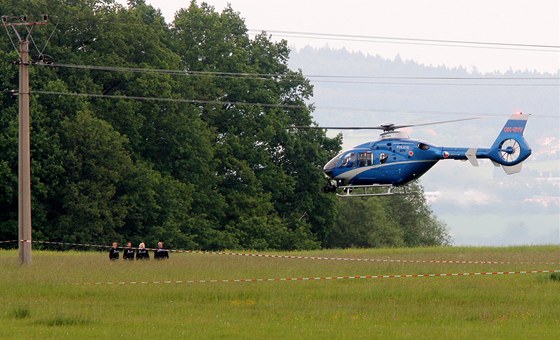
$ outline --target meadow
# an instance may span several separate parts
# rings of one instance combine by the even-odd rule
[[[33,250],[33,264],[20,266],[16,250],[0,250],[0,338],[14,339],[53,338],[116,338],[131,337],[275,339],[296,338],[314,339],[399,338],[558,338],[560,334],[560,273],[545,273],[498,275],[477,275],[397,278],[343,278],[347,276],[377,275],[467,273],[544,270],[551,271],[560,270],[560,246],[528,246],[498,248],[454,247],[407,249],[364,249],[277,253],[268,253],[280,257],[262,257],[204,253],[171,253],[170,260],[141,262],[109,261],[106,252],[50,251]],[[293,258],[284,256],[312,256],[321,258]],[[323,278],[308,281],[302,278]]]

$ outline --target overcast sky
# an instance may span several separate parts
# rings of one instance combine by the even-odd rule
[[[250,30],[265,30],[275,37],[287,39],[292,47],[300,48],[306,45],[340,47],[393,59],[398,54],[404,59],[410,59],[423,64],[472,67],[484,72],[515,70],[533,70],[557,73],[560,66],[560,0],[539,0],[535,1],[519,0],[395,0],[387,1],[353,0],[343,2],[330,0],[209,0],[205,1],[220,11],[230,2],[233,9],[241,14]],[[540,47],[522,51],[517,46],[499,45],[473,45],[458,47],[425,45],[405,43],[387,43],[366,41],[362,37],[384,37],[531,45],[552,46],[557,48]],[[146,0],[149,4],[160,9],[169,23],[178,9],[188,7],[190,0]],[[314,33],[311,39],[290,37],[277,31]],[[354,41],[339,37],[321,37],[316,34],[349,35]]]

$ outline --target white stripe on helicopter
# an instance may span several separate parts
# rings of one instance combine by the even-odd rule
[[[349,180],[358,175],[364,172],[369,170],[383,167],[396,165],[403,164],[417,163],[424,162],[431,162],[436,163],[440,160],[417,160],[413,161],[407,160],[408,161],[394,162],[387,164],[382,164],[362,167],[356,168],[343,173],[335,177],[335,179],[344,179]]]

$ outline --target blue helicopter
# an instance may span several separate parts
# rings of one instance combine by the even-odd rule
[[[432,123],[409,125],[400,125],[388,124],[372,127],[317,127],[324,129],[375,129],[382,130],[379,140],[362,144],[340,153],[329,161],[322,169],[329,179],[323,191],[334,192],[340,196],[383,196],[397,194],[406,194],[406,184],[419,178],[430,169],[439,161],[448,159],[468,161],[474,166],[478,166],[478,159],[489,159],[497,166],[501,166],[508,175],[521,172],[522,162],[530,156],[532,151],[522,135],[524,131],[529,115],[517,113],[511,116],[490,148],[441,147],[432,145],[419,141],[410,139],[408,135],[398,129],[415,126],[437,124],[468,120],[464,119]]]

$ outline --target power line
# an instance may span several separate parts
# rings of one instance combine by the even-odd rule
[[[500,49],[512,50],[552,52],[560,53],[560,45],[517,43],[493,42],[480,41],[458,40],[418,38],[397,37],[383,36],[372,36],[348,34],[310,32],[278,30],[272,30],[252,28],[248,28],[246,32],[254,34],[268,33],[282,37],[301,38],[326,40],[351,41],[379,43],[403,44],[433,46],[473,48]],[[143,23],[138,23],[111,21],[105,21],[101,20],[98,24],[109,25],[150,27],[153,25],[147,25]]]
[[[84,65],[48,63],[48,64],[38,63],[34,65],[40,66],[66,68],[69,68],[91,70],[120,72],[147,73],[155,73],[171,75],[188,76],[213,76],[230,78],[237,77],[235,78],[244,77],[255,79],[265,79],[262,77],[297,77],[302,75],[276,74],[250,73],[235,72],[203,71],[175,70],[163,69],[134,68],[132,67],[108,66]]]
[[[528,83],[524,84],[504,83],[448,83],[408,82],[387,82],[365,81],[339,81],[319,80],[313,82],[318,83],[334,83],[357,84],[364,84],[387,85],[400,85],[423,86],[500,86],[523,87],[559,87],[560,83],[554,84],[542,84]]]
[[[341,111],[347,111],[366,113],[375,113],[398,114],[409,114],[442,115],[465,116],[470,117],[475,116],[484,118],[491,117],[498,117],[503,118],[505,113],[487,112],[473,112],[449,111],[427,110],[421,110],[415,109],[413,110],[399,109],[377,108],[379,109],[368,108],[346,107],[330,107],[316,106],[315,108],[318,110]],[[531,114],[530,112],[531,118],[559,119],[559,115],[545,114]]]
[[[68,96],[103,98],[131,100],[150,101],[171,102],[184,103],[199,104],[222,105],[239,105],[256,106],[272,108],[291,108],[300,109],[307,107],[304,105],[276,104],[265,103],[245,102],[222,101],[212,100],[205,100],[187,99],[175,98],[153,97],[136,96],[116,95],[109,95],[86,93],[78,93],[64,92],[50,91],[34,90],[33,94],[61,95]]]
[[[560,83],[548,84],[537,84],[533,83],[529,84],[481,84],[477,83],[471,84],[437,83],[414,83],[406,82],[402,83],[392,82],[381,82],[361,81],[364,80],[376,79],[389,80],[463,80],[467,81],[474,80],[514,80],[518,81],[525,80],[539,80],[541,81],[560,80],[560,77],[466,77],[406,76],[366,76],[344,75],[285,74],[257,73],[231,72],[207,71],[172,70],[162,69],[135,68],[131,67],[107,66],[64,64],[53,64],[38,63],[34,65],[42,66],[68,68],[116,72],[151,73],[184,76],[211,76],[223,78],[237,78],[250,79],[269,80],[271,79],[305,77],[310,79],[317,78],[321,79],[332,78],[337,80],[314,80],[314,82],[337,83],[363,83],[387,85],[393,84],[404,85],[471,85],[522,86],[559,86]],[[359,79],[359,81],[341,81],[337,79]]]
[[[186,103],[206,105],[237,105],[256,106],[274,108],[293,108],[297,109],[308,108],[304,105],[277,104],[250,102],[236,102],[212,100],[201,100],[172,98],[150,97],[135,96],[113,95],[109,95],[85,93],[78,93],[34,90],[31,94],[59,95],[66,96],[86,97],[114,99],[171,102]],[[475,113],[431,110],[412,110],[382,109],[366,108],[344,107],[330,107],[316,106],[315,109],[326,110],[385,113],[392,114],[412,113],[427,114],[454,115],[471,116],[475,115],[486,117],[503,117],[503,113],[485,113],[477,112]],[[558,115],[531,115],[536,118],[553,118],[557,119]]]
[[[270,30],[271,31],[250,29],[249,31],[255,34],[264,32],[286,37],[316,39],[324,39],[348,41],[374,42],[381,43],[406,44],[436,46],[474,48],[501,49],[520,50],[530,50],[548,52],[560,52],[560,45],[531,44],[513,43],[475,41],[457,40],[427,39],[380,36],[374,36],[354,35],[330,33],[321,33],[294,31]]]
[[[560,77],[492,77],[467,77],[451,76],[447,77],[437,76],[370,76],[348,75],[308,75],[304,74],[305,77],[320,78],[318,77],[329,78],[343,78],[366,79],[404,79],[419,80],[423,79],[432,80],[560,80]]]
[[[413,42],[446,44],[469,45],[478,45],[491,47],[494,46],[523,48],[538,48],[555,49],[560,51],[560,45],[537,44],[525,43],[513,43],[466,40],[437,39],[421,38],[396,37],[388,36],[374,36],[351,34],[327,33],[281,30],[271,30],[259,28],[247,28],[247,32],[254,34],[268,33],[283,36],[291,36],[295,37],[323,39],[331,37],[337,40],[344,40],[355,41],[356,39],[369,40],[378,40],[382,42],[404,42],[402,43]],[[96,24],[110,26],[112,25],[130,27],[130,26],[149,27],[154,27],[153,25],[140,22],[120,21],[120,19],[108,21],[101,18]],[[90,19],[75,19],[74,22],[81,21],[90,24]],[[174,26],[165,25],[166,29]],[[466,47],[473,47],[471,46],[463,46]]]

